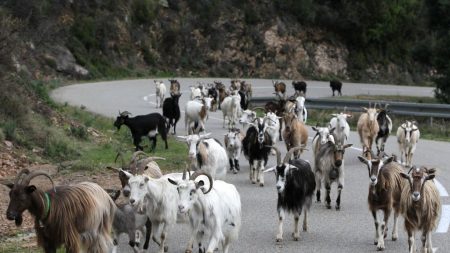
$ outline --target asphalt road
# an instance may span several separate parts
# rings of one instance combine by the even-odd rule
[[[248,178],[248,162],[241,156],[241,173],[227,175],[226,181],[235,184],[241,196],[242,206],[242,226],[239,238],[231,247],[231,252],[306,252],[322,253],[329,252],[375,252],[377,247],[373,245],[374,233],[373,221],[367,206],[367,197],[369,181],[367,169],[356,157],[361,154],[359,139],[352,131],[349,142],[355,145],[345,153],[345,180],[340,211],[326,209],[323,203],[313,203],[309,217],[309,232],[301,232],[300,241],[293,241],[291,235],[293,228],[293,217],[288,215],[284,228],[284,242],[275,243],[277,224],[275,179],[272,172],[265,175],[266,186],[262,187],[251,184]],[[77,106],[84,105],[88,110],[114,118],[120,110],[127,110],[136,115],[162,111],[155,107],[154,87],[153,80],[129,80],[88,84],[72,85],[57,89],[51,95],[57,101]],[[448,232],[450,219],[450,201],[445,190],[450,188],[450,174],[447,169],[446,155],[450,155],[450,143],[420,140],[412,163],[418,165],[424,165],[438,168],[437,178],[442,186],[440,191],[442,196],[443,212],[438,231],[433,234],[433,246],[440,252],[450,252],[450,245]],[[343,91],[344,95],[368,94],[388,94],[422,96],[432,96],[432,88],[363,84],[344,83]],[[183,252],[188,239],[189,232],[187,224],[178,224],[171,229],[168,238],[169,252]],[[389,224],[389,236],[385,242],[386,252],[407,252],[408,246],[406,233],[403,227],[403,217],[399,223],[399,238],[396,242],[391,241],[392,217]],[[226,130],[222,128],[222,115],[219,111],[211,114],[205,128],[211,133],[221,141]],[[307,97],[331,96],[331,92],[326,82],[311,82],[308,85]],[[251,80],[254,88],[254,96],[271,96],[273,89],[270,80]],[[209,81],[214,79],[179,79],[183,94],[180,100],[180,107],[182,111],[189,96],[189,85],[195,84],[196,80]],[[385,148],[388,153],[399,153],[395,138],[391,136]],[[185,134],[183,117],[177,128],[179,134]],[[303,159],[313,161],[311,149],[302,155]],[[132,252],[127,244],[122,244],[120,252]],[[333,205],[336,197],[336,185],[332,185],[332,195]],[[285,151],[284,143],[278,141],[277,145],[284,155]],[[271,155],[268,166],[275,166],[275,157]],[[416,234],[416,245],[420,245],[420,235]],[[153,244],[150,252],[156,252],[157,247]],[[221,79],[228,85],[230,79]],[[288,95],[293,93],[289,84]],[[148,95],[149,101],[144,101],[143,97]]]

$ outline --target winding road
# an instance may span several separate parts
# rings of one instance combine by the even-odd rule
[[[231,252],[267,253],[280,252],[289,252],[320,253],[375,252],[377,247],[373,245],[374,233],[373,221],[367,206],[367,196],[369,181],[367,169],[356,157],[361,154],[359,138],[353,131],[348,142],[355,144],[345,153],[345,184],[342,194],[341,211],[326,209],[324,203],[313,203],[309,217],[309,232],[301,232],[300,241],[293,241],[290,235],[293,230],[293,217],[288,214],[284,227],[284,242],[275,243],[277,225],[275,177],[272,172],[265,175],[266,185],[262,187],[250,184],[248,177],[248,162],[241,156],[241,172],[235,175],[229,174],[226,181],[235,184],[241,196],[242,206],[242,226],[239,238],[231,247]],[[115,117],[119,111],[127,110],[136,115],[162,111],[155,107],[155,101],[153,80],[144,79],[80,84],[67,86],[52,91],[52,96],[56,101],[77,106],[84,105],[88,110],[110,117]],[[433,235],[433,246],[436,252],[450,252],[450,244],[448,231],[450,223],[450,200],[446,189],[450,189],[450,174],[446,156],[450,154],[450,143],[424,140],[420,140],[413,160],[414,164],[438,168],[437,179],[443,207],[442,214],[437,231]],[[371,94],[376,95],[393,95],[432,96],[433,92],[431,88],[367,84],[344,83],[343,95]],[[189,236],[188,224],[178,224],[170,230],[168,237],[169,252],[183,252]],[[408,246],[406,233],[403,227],[403,217],[399,223],[399,238],[396,242],[391,241],[392,217],[389,223],[389,235],[385,242],[385,252],[407,252]],[[221,141],[226,130],[222,128],[222,115],[219,111],[211,114],[205,128],[211,133]],[[230,79],[193,79],[179,78],[183,94],[180,100],[181,110],[190,96],[189,87],[198,81],[209,82],[221,80],[228,85]],[[322,97],[332,95],[327,82],[308,81],[307,97]],[[270,96],[273,91],[271,80],[253,79],[254,96]],[[386,146],[387,153],[398,153],[396,138],[391,135]],[[177,134],[184,134],[184,118],[180,118]],[[311,149],[302,155],[303,159],[313,161]],[[124,243],[121,245],[120,252],[132,252],[123,238]],[[284,143],[278,141],[277,145],[284,155],[285,151]],[[275,156],[270,156],[268,166],[275,166]],[[334,205],[336,185],[332,185],[332,197]],[[420,234],[416,234],[416,245],[421,245]],[[157,251],[157,247],[152,243],[151,253]],[[294,93],[289,84],[288,94]],[[310,128],[310,137],[313,134]],[[167,85],[167,79],[163,79]]]

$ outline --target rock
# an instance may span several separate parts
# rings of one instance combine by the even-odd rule
[[[52,66],[52,60],[54,60],[54,67],[57,71],[72,75],[80,76],[85,77],[89,74],[89,71],[76,63],[76,61],[70,50],[65,47],[61,46],[54,46],[48,54],[44,56],[44,60],[45,59],[50,62],[50,66]]]
[[[13,143],[9,141],[5,140],[4,143],[5,144],[7,148],[11,149],[13,147]]]

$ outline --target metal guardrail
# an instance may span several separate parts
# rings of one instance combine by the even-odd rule
[[[360,112],[362,111],[361,107],[368,107],[370,102],[372,105],[376,102],[382,106],[384,106],[387,102],[391,114],[411,116],[418,116],[436,118],[441,118],[450,119],[450,104],[439,104],[417,103],[398,102],[386,101],[353,100],[345,99],[321,98],[308,98],[306,101],[306,108],[311,109],[323,109],[343,111],[345,107],[347,111]],[[252,97],[252,104],[255,106],[264,106],[267,102],[276,100],[272,97]]]

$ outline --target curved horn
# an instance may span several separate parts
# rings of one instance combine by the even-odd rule
[[[19,180],[21,179],[24,174],[27,175],[31,172],[27,169],[22,169],[16,177],[15,182],[14,180],[14,185],[15,185],[19,184]],[[23,181],[22,179],[21,181]]]
[[[120,113],[120,116],[124,116],[131,115],[131,113],[127,111],[124,111]]]
[[[182,180],[186,180],[186,172],[187,174],[186,168],[183,172],[182,176]]]
[[[116,163],[119,156],[121,157],[122,167],[123,168],[125,168],[126,164],[125,166],[125,162],[123,152],[119,151],[118,152],[114,161],[114,163]]]
[[[416,166],[410,166],[412,167],[408,170],[408,174],[410,174],[410,172],[414,169],[416,169]]]
[[[306,147],[304,146],[300,146],[298,147],[294,147],[289,150],[284,158],[283,163],[288,163],[290,158],[295,151],[300,150],[302,150]]]
[[[166,160],[166,158],[160,157],[148,157],[149,159],[154,160]]]
[[[30,173],[23,181],[23,185],[28,185],[31,180],[36,177],[42,175],[46,177],[51,181],[54,192],[56,192],[55,186],[53,181],[51,177],[46,173],[44,172],[37,171]]]
[[[210,174],[202,171],[197,171],[195,172],[194,172],[190,178],[190,180],[196,181],[195,180],[196,178],[201,175],[205,175],[208,179],[210,182],[210,186],[208,190],[206,191],[202,190],[203,193],[205,194],[209,193],[212,189],[213,185],[213,180]],[[197,182],[196,185],[197,187]]]
[[[131,159],[131,163],[135,162],[136,158],[140,156],[141,155],[145,155],[147,158],[148,156],[145,152],[141,151],[137,151],[135,152],[134,152]]]

